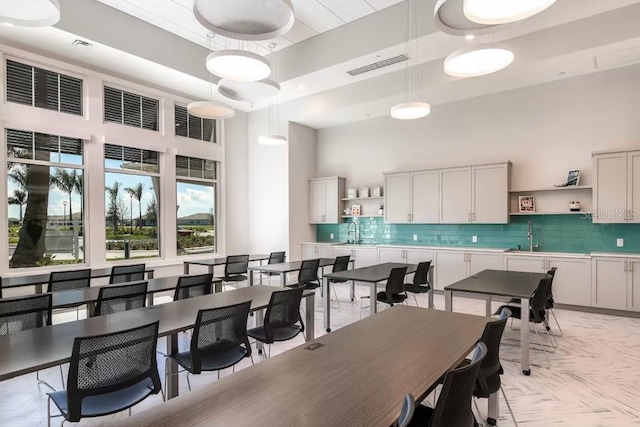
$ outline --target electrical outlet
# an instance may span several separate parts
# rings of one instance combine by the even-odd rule
[[[477,243],[478,241],[478,237],[474,235],[473,237],[472,235],[472,241],[473,243]]]
[[[413,240],[416,241],[418,240],[418,235],[416,234],[413,235]]]
[[[334,239],[334,235],[332,232],[330,235],[330,239],[333,240]]]
[[[624,247],[624,239],[620,239],[622,238],[618,239],[617,240],[617,247]]]

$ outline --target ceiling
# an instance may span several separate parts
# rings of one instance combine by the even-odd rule
[[[268,44],[273,41],[277,44],[276,49],[284,48],[319,34],[333,29],[403,1],[404,0],[292,0],[296,19],[293,28],[285,35],[276,39],[257,42],[255,46],[258,52],[264,55],[269,53]],[[192,11],[193,0],[98,0],[98,1],[207,48],[211,46],[213,50],[235,45],[236,41],[220,36],[216,36],[212,44],[207,36],[208,30],[201,25],[195,18]]]
[[[640,63],[640,0],[559,0],[548,10],[523,22],[501,27],[488,38],[508,43],[517,55],[513,65],[501,72],[479,78],[461,79],[450,77],[443,72],[443,61],[448,54],[465,45],[465,39],[440,32],[432,19],[435,0],[414,0],[419,18],[416,43],[419,55],[412,53],[409,61],[352,77],[346,71],[407,52],[406,35],[407,2],[394,0],[294,0],[297,18],[296,25],[278,51],[269,55],[283,89],[279,97],[283,117],[316,128],[328,127],[389,114],[389,108],[404,98],[404,77],[407,64],[419,71],[421,97],[432,106]],[[190,0],[60,0],[62,18],[55,27],[37,29],[0,26],[0,42],[176,93],[189,99],[222,98],[216,94],[211,95],[208,82],[218,83],[204,68],[204,59],[208,53],[206,30],[193,18],[189,8]],[[241,111],[254,112],[265,107],[266,103],[228,103]],[[91,48],[80,48],[71,44],[78,37],[93,44]],[[307,27],[307,34],[296,30]],[[189,31],[189,37],[179,31]]]

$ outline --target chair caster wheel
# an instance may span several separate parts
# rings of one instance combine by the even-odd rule
[[[351,298],[351,302],[354,302],[356,300],[353,298]]]
[[[263,350],[262,349],[258,349],[258,354],[262,354],[263,352]]]
[[[531,372],[531,371],[529,368],[528,370],[524,370],[522,371],[525,376],[530,376]]]
[[[492,426],[496,426],[497,424],[497,420],[492,418],[488,418],[487,421],[488,424]]]
[[[551,328],[550,327],[546,327],[547,332],[548,331],[551,331]]]
[[[252,312],[250,312],[250,316],[253,317],[254,315],[254,313]]]
[[[326,332],[331,332],[331,330],[332,329],[328,328],[327,327]]]

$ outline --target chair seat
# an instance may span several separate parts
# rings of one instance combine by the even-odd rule
[[[474,388],[473,396],[479,398],[488,398],[490,394],[497,393],[500,389],[501,385],[500,374],[501,376],[504,372],[501,366],[499,370],[496,374],[486,375],[483,376],[487,386],[488,394],[483,393],[476,384]],[[456,367],[459,368],[469,365],[471,361],[470,359],[465,359]],[[444,376],[440,382],[441,384],[444,380]],[[480,372],[479,376],[482,374]]]
[[[239,282],[248,280],[246,275],[231,275],[233,276],[224,277],[224,276],[215,278],[218,279],[222,280],[225,282]]]
[[[499,315],[503,308],[508,308],[512,313],[510,317],[518,319],[521,319],[522,312],[522,308],[520,306],[502,305],[498,309],[494,314]],[[529,315],[530,322],[534,322],[535,316],[533,310],[530,310]],[[546,313],[542,312],[538,314],[542,320],[545,320],[545,314]]]
[[[151,379],[147,378],[125,389],[98,395],[85,397],[82,401],[81,417],[94,417],[106,415],[121,411],[133,406],[153,393],[154,386]],[[68,403],[66,389],[48,394],[66,419],[68,416]]]
[[[342,283],[350,281],[351,280],[345,279],[337,279],[329,278],[327,279],[329,283]]]
[[[410,423],[409,422],[409,427],[425,427],[429,425],[432,417],[433,417],[434,409],[423,405],[417,405],[415,409],[413,417]],[[470,426],[455,426],[458,427],[477,427],[478,425],[475,418]]]
[[[321,287],[320,283],[318,282],[308,282],[304,283],[298,283],[292,284],[285,286],[288,288],[296,288],[302,286],[307,290],[313,290]]]
[[[285,341],[293,338],[299,334],[303,330],[302,326],[294,325],[295,326],[282,327],[273,329],[274,338],[274,342],[279,341]],[[247,330],[248,336],[262,342],[268,343],[266,340],[266,334],[264,326],[252,328]]]
[[[234,365],[247,356],[247,350],[242,346],[235,347],[223,350],[217,350],[209,352],[201,352],[201,371],[214,371],[224,369]],[[172,355],[168,355],[168,357],[176,361],[181,366],[188,371],[193,373],[192,359],[190,350]]]
[[[424,293],[428,293],[431,289],[429,285],[423,285],[423,286],[411,284],[405,284],[404,286],[406,291],[409,292],[420,294]]]
[[[387,296],[386,292],[382,291],[383,292],[378,292],[376,296],[377,301],[389,304],[389,303],[394,303],[392,304],[400,303],[404,302],[406,299],[406,295],[402,294],[391,294],[392,300],[391,302],[387,301]]]

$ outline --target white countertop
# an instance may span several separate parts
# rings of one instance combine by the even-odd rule
[[[592,256],[590,254],[580,253],[573,253],[551,252],[540,252],[518,251],[512,251],[507,253],[508,256],[538,257],[552,257],[573,258],[577,258],[588,259]]]
[[[608,252],[592,252],[591,255],[593,257],[606,257],[627,258],[640,258],[640,253],[628,253]]]

